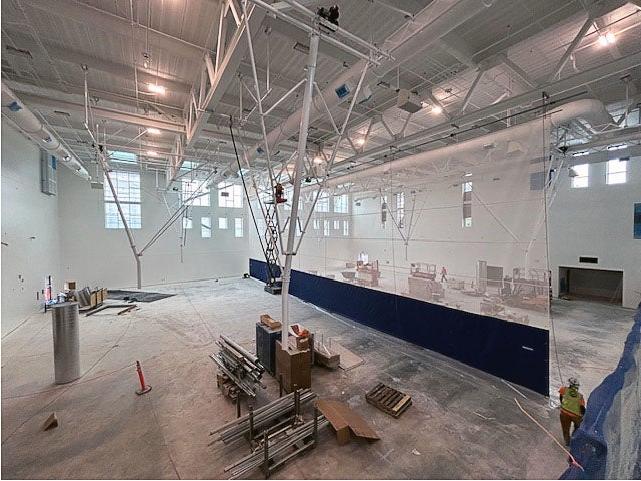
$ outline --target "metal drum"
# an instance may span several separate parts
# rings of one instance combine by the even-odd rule
[[[78,379],[80,375],[79,330],[79,315],[77,302],[66,302],[62,303],[51,305],[52,317],[54,356],[55,380],[55,384],[64,384]]]

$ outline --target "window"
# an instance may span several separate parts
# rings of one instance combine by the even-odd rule
[[[608,185],[619,184],[625,183],[627,179],[627,158],[622,159],[616,159],[607,161],[606,176],[606,182]]]
[[[576,165],[571,168],[575,175],[571,179],[571,184],[572,188],[583,188],[588,187],[589,183],[589,164],[579,164],[581,165]]]
[[[462,183],[463,210],[462,208],[462,227],[472,227],[472,195],[473,185],[471,181]]]
[[[348,236],[349,234],[349,222],[348,220],[344,220],[343,223],[343,236]]]
[[[315,230],[319,230],[320,228],[320,220],[318,219],[314,219],[313,222],[313,227]]]
[[[211,238],[212,234],[211,223],[211,217],[201,217],[201,237],[206,238]]]
[[[235,237],[239,238],[244,236],[244,231],[243,218],[235,218]]]
[[[226,182],[222,182],[218,184],[218,203],[219,207],[242,208],[243,206],[243,189],[241,185],[229,184]]]
[[[193,224],[192,221],[192,219],[187,217],[183,217],[183,229],[191,229]]]
[[[343,195],[334,196],[333,209],[334,213],[348,213],[348,194],[341,194]]]
[[[334,220],[333,222],[333,226],[334,230],[339,230],[340,228],[340,221],[338,220]]]
[[[188,205],[195,206],[210,206],[210,200],[209,189],[204,182],[196,180],[191,181],[182,179],[182,202]]]
[[[321,192],[319,196],[317,201],[315,210],[318,212],[329,212],[329,194],[326,192]]]
[[[136,172],[112,171],[110,176],[124,215],[126,222],[131,229],[141,229],[141,205],[140,174]],[[108,186],[108,182],[105,174],[104,182],[105,228],[111,229],[124,228],[124,225],[120,216],[111,190]]]
[[[404,213],[405,201],[404,192],[400,192],[396,194],[396,211],[398,227],[401,228],[404,226]]]
[[[633,232],[633,237],[636,239],[641,239],[641,203],[634,203]]]
[[[137,164],[137,155],[133,153],[129,152],[119,151],[111,151],[109,154],[109,160],[112,162],[132,164]]]
[[[325,236],[329,236],[330,234],[330,225],[329,220],[324,220],[323,225],[323,235]]]
[[[225,217],[220,217],[218,220],[218,225],[219,229],[224,230],[228,229],[228,219]]]
[[[283,195],[286,200],[284,207],[285,210],[291,210],[291,203],[293,196],[293,186],[289,186],[285,187]]]

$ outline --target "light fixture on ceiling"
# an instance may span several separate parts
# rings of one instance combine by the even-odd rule
[[[587,151],[579,151],[572,153],[573,158],[574,157],[578,157],[587,155],[590,153]]]
[[[160,135],[161,133],[161,131],[159,129],[155,128],[147,128],[146,132],[149,134],[154,135]]]
[[[601,33],[598,38],[599,45],[603,46],[604,47],[616,43],[616,37],[614,33],[612,32],[604,32],[606,33]]]
[[[359,146],[363,146],[365,143],[365,139],[361,137],[361,138],[356,139],[354,143]]]
[[[626,148],[628,144],[622,143],[618,144],[615,144],[607,146],[607,150],[610,151],[620,150]]]
[[[149,150],[146,152],[148,156],[150,156],[154,157],[158,156],[158,153],[157,152],[152,150]]]
[[[155,94],[163,95],[167,92],[166,91],[165,87],[161,85],[153,83],[148,83],[148,88],[149,92]]]
[[[431,113],[436,114],[441,114],[443,111],[442,107],[441,107],[438,105],[433,105],[431,111]]]
[[[464,174],[465,177],[469,177],[473,175],[472,174],[471,172],[468,172]]]

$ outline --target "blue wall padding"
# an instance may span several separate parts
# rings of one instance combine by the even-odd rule
[[[292,270],[290,293],[301,299],[375,329],[445,355],[471,366],[546,395],[549,389],[549,336],[547,330],[505,321],[385,292],[336,281],[328,278]],[[266,264],[250,258],[250,276],[266,282]]]
[[[641,407],[631,399],[627,399],[627,403],[621,403],[621,397],[629,396],[639,398],[639,379],[641,375],[641,367],[636,363],[635,356],[641,348],[641,306],[637,311],[632,329],[627,337],[621,358],[615,371],[608,375],[603,381],[589,396],[584,417],[580,428],[573,434],[570,446],[571,453],[584,470],[571,465],[563,474],[560,479],[603,479],[607,476],[620,479],[641,479]],[[612,472],[606,472],[609,462],[612,466]],[[617,470],[616,466],[624,467],[626,470]]]

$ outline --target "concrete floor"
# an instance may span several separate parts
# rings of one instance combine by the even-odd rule
[[[279,318],[280,298],[262,292],[262,286],[252,279],[226,279],[169,286],[152,290],[176,293],[175,297],[140,305],[142,309],[122,316],[101,313],[81,318],[81,353],[83,378],[65,386],[54,386],[50,314],[37,314],[2,340],[2,478],[225,478],[223,467],[246,453],[247,445],[219,448],[207,446],[209,430],[234,418],[235,408],[216,388],[214,363],[207,356],[216,349],[214,341],[221,332],[253,350],[255,323],[265,311]],[[516,406],[514,397],[560,439],[556,410],[550,409],[546,398],[518,386],[526,400],[496,378],[426,350],[325,313],[294,299],[291,306],[292,318],[326,339],[335,339],[365,359],[365,364],[348,372],[313,369],[313,389],[322,397],[344,400],[359,411],[379,433],[382,439],[376,443],[355,442],[339,447],[329,428],[322,432],[319,447],[290,463],[272,477],[283,478],[557,478],[566,466],[565,455]],[[556,327],[562,365],[578,357],[578,368],[586,370],[585,381],[601,374],[621,352],[621,341],[602,339],[602,334],[613,332],[612,325],[599,320],[612,318],[611,306],[594,312],[584,303],[561,305]],[[363,394],[380,380],[411,394],[414,404],[397,421],[366,403]],[[134,394],[137,384],[134,361],[141,361],[152,392],[141,397]],[[277,398],[277,384],[266,374],[267,390],[259,392],[258,406]],[[61,426],[43,433],[39,427],[51,412],[56,412]],[[624,332],[625,314],[615,321],[618,331]],[[587,321],[572,327],[570,318],[580,315]],[[604,347],[609,362],[600,363]],[[603,343],[596,347],[591,342],[596,336]]]

